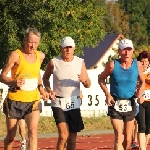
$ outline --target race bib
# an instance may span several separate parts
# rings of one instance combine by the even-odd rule
[[[38,79],[36,78],[32,78],[34,79],[25,79],[25,84],[21,87],[20,88],[21,90],[26,91],[32,91],[36,89],[38,85]]]
[[[61,107],[64,111],[68,111],[72,109],[75,109],[80,108],[80,99],[77,98],[77,96],[71,96],[73,97],[64,98],[60,98],[60,103]]]
[[[145,90],[143,94],[144,95],[142,95],[144,100],[150,100],[150,90]]]
[[[121,112],[127,112],[132,111],[132,109],[131,100],[117,100],[115,103],[114,108],[116,111]]]

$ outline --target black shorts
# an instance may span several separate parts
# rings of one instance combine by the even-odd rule
[[[7,98],[7,100],[6,98],[3,104],[3,112],[8,118],[15,119],[23,119],[25,118],[25,114],[26,115],[32,112],[32,111],[39,110],[41,113],[41,107],[40,109],[41,102],[38,100],[31,102],[23,102],[11,100]]]
[[[132,111],[126,112],[120,112],[115,110],[114,107],[115,106],[108,106],[108,117],[109,115],[112,119],[116,119],[123,120],[125,122],[132,121],[135,117],[136,110],[136,106],[134,101],[133,99],[131,103],[132,105]]]
[[[52,107],[53,114],[56,124],[56,125],[60,123],[65,122],[68,124],[69,130],[71,132],[79,132],[84,129],[84,125],[82,119],[80,111],[80,109],[74,109],[67,111],[63,111],[61,108],[57,107]]]

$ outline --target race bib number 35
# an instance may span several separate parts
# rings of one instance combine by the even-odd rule
[[[68,111],[68,110],[80,108],[80,99],[77,98],[77,96],[74,96],[66,98],[61,98],[60,101],[61,107],[64,111]]]
[[[115,103],[114,109],[119,112],[127,112],[132,111],[132,107],[131,102],[130,100],[117,100]]]

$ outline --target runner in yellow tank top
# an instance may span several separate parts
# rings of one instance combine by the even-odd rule
[[[0,77],[0,82],[1,82],[10,86],[7,97],[4,104],[3,111],[6,116],[7,131],[7,135],[4,141],[4,150],[11,150],[15,137],[17,128],[17,124],[18,120],[23,119],[26,121],[28,129],[28,139],[29,141],[27,150],[28,149],[33,150],[37,150],[37,132],[38,124],[40,116],[40,107],[39,109],[40,103],[40,95],[41,95],[43,99],[47,100],[49,96],[50,95],[46,92],[45,92],[42,86],[42,82],[40,74],[40,67],[42,62],[45,57],[45,55],[41,52],[36,50],[39,44],[41,36],[37,29],[32,28],[28,28],[30,29],[27,29],[23,40],[24,46],[21,50],[18,49],[14,51],[12,51],[7,60],[6,64],[2,70]],[[11,78],[6,76],[10,70],[11,72]]]
[[[40,98],[40,96],[37,86],[38,88],[38,80],[40,65],[40,60],[39,56],[38,51],[35,51],[37,59],[36,59],[35,63],[30,63],[26,60],[21,51],[22,50],[17,49],[16,51],[18,54],[20,58],[20,63],[18,67],[13,69],[12,67],[11,71],[12,77],[15,81],[16,80],[20,78],[24,78],[25,80],[25,84],[18,90],[16,90],[16,92],[9,90],[8,94],[8,98],[15,101],[28,102],[30,102],[41,99]],[[24,65],[25,64],[27,65]]]

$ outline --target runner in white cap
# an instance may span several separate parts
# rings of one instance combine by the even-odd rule
[[[121,39],[119,43],[118,52],[120,56],[120,58],[113,61],[109,62],[105,68],[105,69],[99,76],[99,83],[106,96],[106,102],[109,107],[109,113],[112,125],[114,130],[115,136],[115,150],[129,150],[131,147],[132,135],[132,131],[134,126],[135,110],[135,102],[134,102],[136,87],[137,79],[139,78],[141,85],[141,86],[138,92],[137,91],[138,102],[141,103],[143,102],[142,94],[144,89],[144,82],[143,69],[141,63],[136,60],[137,59],[132,59],[133,50],[134,50],[133,44],[131,40],[127,39]],[[110,76],[110,93],[105,83],[105,79],[109,76]]]
[[[61,55],[49,61],[45,72],[43,76],[43,82],[47,91],[50,93],[50,96],[53,114],[58,130],[59,137],[58,140],[57,146],[57,150],[64,150],[66,146],[66,150],[75,150],[76,146],[76,142],[77,132],[80,132],[84,127],[80,111],[80,101],[79,97],[83,96],[80,92],[80,83],[82,83],[85,88],[89,88],[91,84],[91,82],[88,76],[85,65],[84,60],[76,56],[74,56],[75,44],[74,40],[70,37],[64,37],[61,41],[60,47]],[[52,73],[53,75],[53,91],[50,87],[49,79]]]

